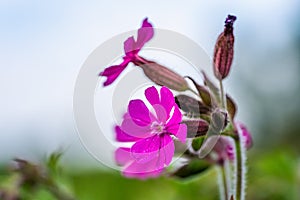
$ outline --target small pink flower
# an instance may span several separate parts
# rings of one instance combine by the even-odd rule
[[[214,152],[217,153],[217,162],[222,163],[226,160],[229,159],[227,160],[233,161],[235,157],[234,148],[234,146],[232,142],[229,138],[221,136],[220,137],[215,145],[213,149]]]
[[[153,37],[154,33],[153,26],[149,23],[147,18],[146,17],[143,21],[142,26],[138,31],[137,39],[136,42],[133,36],[132,36],[127,39],[124,43],[124,48],[125,56],[123,57],[123,61],[121,64],[108,67],[104,71],[99,74],[101,76],[106,76],[107,80],[104,82],[104,86],[107,86],[113,83],[115,80],[127,66],[130,62],[138,61],[140,59],[138,55],[139,52],[144,45]]]
[[[121,126],[117,126],[115,127],[117,141],[122,142],[133,142],[134,144],[129,148],[118,148],[115,153],[115,158],[118,164],[124,166],[123,174],[128,177],[134,177],[142,179],[150,177],[154,177],[158,176],[162,173],[164,168],[170,164],[174,154],[175,148],[172,136],[174,136],[179,139],[182,143],[185,143],[187,134],[187,128],[185,124],[180,124],[182,119],[182,115],[176,103],[172,92],[166,87],[162,87],[159,94],[156,88],[153,86],[145,89],[145,96],[151,106],[150,111],[143,101],[138,99],[134,100],[131,100],[128,106],[128,111],[124,116]]]
[[[235,153],[234,148],[232,144],[228,144],[226,150],[227,156],[229,160],[233,161],[235,157]]]
[[[244,144],[246,148],[246,149],[250,149],[252,147],[253,143],[252,137],[250,132],[249,132],[247,128],[244,124],[240,122],[236,122],[235,124],[238,131],[240,135],[241,137],[242,135],[242,142],[244,142]]]

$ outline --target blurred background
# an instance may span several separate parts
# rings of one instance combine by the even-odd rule
[[[123,1],[70,1],[0,0],[0,91],[1,95],[0,106],[0,166],[2,166],[0,181],[4,181],[7,166],[11,164],[11,160],[17,157],[38,162],[56,149],[63,149],[64,153],[62,162],[69,174],[68,180],[70,186],[79,199],[173,199],[218,199],[216,179],[216,171],[212,169],[199,176],[183,181],[164,178],[146,181],[128,180],[121,177],[118,172],[103,167],[89,155],[81,144],[76,132],[72,109],[72,101],[75,82],[80,68],[91,52],[103,42],[120,33],[138,28],[142,19],[147,16],[155,27],[172,30],[187,36],[198,43],[209,55],[213,54],[214,45],[218,35],[223,29],[223,23],[227,14],[235,14],[238,18],[235,25],[235,57],[230,76],[225,80],[225,88],[239,104],[238,119],[247,124],[253,135],[254,147],[249,151],[248,168],[248,199],[300,199],[300,106],[299,102],[300,96],[300,2],[279,0],[226,1],[222,0],[204,1],[135,1],[131,0]],[[41,196],[35,199],[52,199]]]

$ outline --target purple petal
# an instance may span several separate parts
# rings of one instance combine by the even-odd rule
[[[145,95],[147,99],[151,105],[159,104],[160,102],[159,95],[157,89],[153,86],[148,88],[145,91]]]
[[[132,157],[131,156],[130,148],[125,148],[121,147],[123,148],[118,148],[115,152],[115,159],[118,165],[125,165],[129,162],[133,161]]]
[[[161,144],[162,144],[160,148],[159,155],[159,163],[163,163],[160,165],[169,165],[171,162],[174,154],[175,148],[174,142],[173,141],[170,135],[166,134],[164,134],[164,135],[161,139]]]
[[[240,131],[245,143],[245,147],[248,149],[252,147],[253,143],[252,137],[250,132],[249,132],[247,128],[244,124],[240,122],[236,122],[235,124],[237,125],[240,130]]]
[[[142,26],[138,31],[138,33],[136,45],[137,48],[140,49],[144,46],[146,42],[148,42],[151,38],[152,40],[153,34],[154,36],[154,32],[152,24],[149,23],[147,18],[145,19],[144,20]]]
[[[162,168],[166,165],[169,165],[172,160],[172,158],[174,154],[175,148],[174,143],[170,135],[166,134],[162,136],[155,135],[155,136],[144,139],[137,142],[132,146],[131,150],[133,158],[135,159],[137,163],[148,163],[152,161],[152,160],[156,160],[156,167],[157,169]]]
[[[135,178],[142,179],[158,177],[163,171],[164,168],[162,167],[158,167],[157,164],[157,160],[155,159],[147,163],[141,163],[133,162],[127,167],[123,170],[123,175],[129,178]]]
[[[133,142],[138,140],[141,138],[134,137],[128,134],[121,130],[122,129],[118,126],[115,127],[116,136],[116,140],[119,142]]]
[[[142,126],[146,126],[146,125],[150,124],[151,120],[149,109],[146,106],[142,100],[138,99],[134,100],[131,100],[129,103],[128,108],[128,112],[132,118],[134,122],[138,125]]]
[[[179,109],[177,105],[174,105],[174,110],[173,114],[170,118],[167,123],[167,127],[170,127],[177,124],[181,122],[182,116],[182,114]]]
[[[161,106],[159,95],[157,89],[153,86],[148,88],[145,90],[145,95],[147,99],[154,109],[156,113],[156,119],[160,122],[161,122],[165,123],[167,119],[167,113],[164,107]]]
[[[127,111],[123,116],[123,119],[131,119],[131,117]]]
[[[154,106],[153,104],[154,111],[155,109],[156,117],[157,121],[162,123],[165,124],[167,120],[167,113],[164,107],[159,104],[155,104]]]
[[[129,57],[133,57],[137,52],[138,54],[138,50],[136,48],[136,43],[133,36],[129,37],[124,43],[124,50],[125,54]]]
[[[234,149],[232,145],[228,144],[226,149],[228,158],[229,158],[229,160],[233,161],[235,157],[235,153]]]
[[[178,125],[174,125],[170,127],[167,127],[167,131],[172,134],[176,137],[183,143],[187,142],[186,141],[187,135],[187,128],[186,124],[176,124]]]
[[[213,149],[217,154],[219,158],[219,160],[224,160],[228,158],[230,160],[232,160],[234,157],[234,151],[231,140],[228,139],[228,138],[221,136],[220,136],[217,141]],[[212,139],[212,140],[215,138],[211,137],[207,139],[209,140]]]
[[[162,87],[160,91],[161,99],[161,104],[165,109],[169,117],[170,113],[170,112],[175,103],[175,99],[171,91],[166,87]]]
[[[123,120],[121,126],[121,130],[127,134],[133,137],[140,138],[146,138],[150,136],[151,135],[151,131],[150,126],[143,126],[137,125],[131,118],[127,118]]]
[[[107,86],[114,82],[115,80],[127,66],[130,61],[129,59],[124,59],[122,63],[119,65],[115,65],[107,68],[102,72],[98,75],[101,76],[106,76],[107,78],[103,85],[106,86]]]
[[[159,153],[159,149],[161,145],[161,141],[160,136],[156,135],[138,141],[132,146],[131,151],[134,159],[139,163],[146,163],[150,161],[155,158],[157,158]]]

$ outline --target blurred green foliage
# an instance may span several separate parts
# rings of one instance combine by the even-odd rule
[[[162,177],[161,178],[144,181],[123,178],[119,173],[115,172],[114,173],[97,171],[72,175],[73,188],[79,199],[86,200],[94,199],[109,200],[115,199],[130,200],[138,200],[142,199],[149,200],[157,199],[168,200],[195,200],[199,199],[204,200],[214,200],[219,199],[217,181],[218,177],[215,169],[211,169],[202,174],[187,180],[181,181],[177,179]],[[299,191],[300,191],[299,178],[300,163],[295,154],[289,151],[284,151],[280,149],[263,153],[259,152],[250,152],[250,156],[248,166],[248,172],[247,199],[252,200],[300,200]]]
[[[126,200],[183,200],[218,200],[219,198],[217,169],[212,168],[199,175],[186,179],[181,179],[169,177],[161,177],[156,179],[144,180],[129,179],[122,177],[118,171],[106,170],[70,171],[68,172],[64,171],[63,176],[60,177],[60,187],[70,188],[77,200],[120,200],[118,199]],[[249,152],[248,167],[248,172],[247,199],[252,200],[299,200],[300,182],[300,161],[297,155],[287,149],[276,149],[276,150],[261,152],[263,151],[253,150]],[[27,200],[51,200],[56,198],[44,187],[42,187],[34,193],[27,194],[25,189],[21,191],[23,199]],[[9,175],[6,170],[2,169],[0,177],[0,189],[8,188],[16,175]]]

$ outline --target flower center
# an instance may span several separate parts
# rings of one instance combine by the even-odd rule
[[[151,133],[156,134],[160,134],[164,132],[164,128],[165,128],[162,122],[160,123],[159,123],[155,121],[151,124]]]

